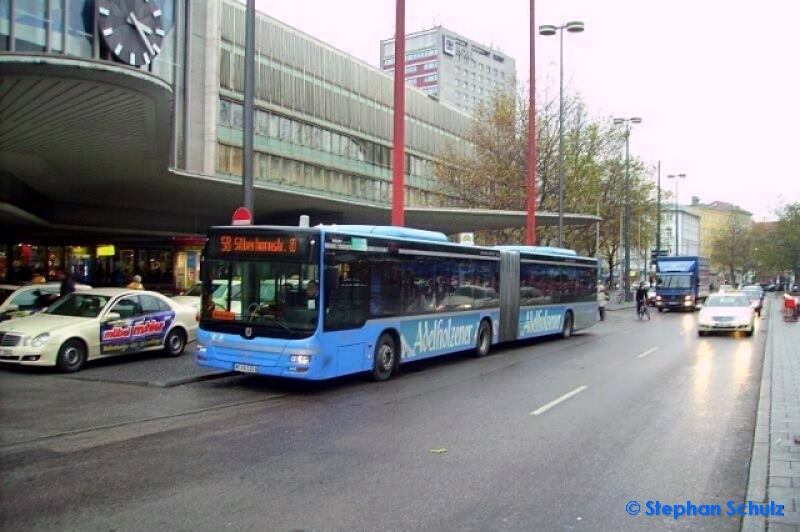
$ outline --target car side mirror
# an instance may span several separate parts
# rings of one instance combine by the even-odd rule
[[[111,322],[118,321],[121,319],[121,315],[117,312],[109,312],[106,316],[104,320],[105,323],[109,323]]]
[[[7,307],[7,312],[15,312],[19,311],[19,306],[14,304],[12,304]]]

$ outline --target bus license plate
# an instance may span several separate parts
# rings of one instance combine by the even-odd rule
[[[257,366],[250,365],[244,364],[234,364],[234,371],[245,373],[258,373],[258,369]]]

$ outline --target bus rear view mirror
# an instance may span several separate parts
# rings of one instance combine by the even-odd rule
[[[338,289],[339,285],[339,271],[338,267],[332,266],[327,266],[325,269],[325,284],[326,290],[334,290]]]

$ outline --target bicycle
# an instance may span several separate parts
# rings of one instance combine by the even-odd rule
[[[648,301],[646,300],[642,302],[637,311],[637,315],[638,319],[642,320],[647,319],[645,320],[650,321],[650,314],[648,308]]]

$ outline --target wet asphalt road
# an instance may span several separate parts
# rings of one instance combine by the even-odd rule
[[[654,314],[651,323],[636,322],[629,312],[616,312],[604,323],[567,341],[549,341],[503,349],[482,360],[449,359],[412,367],[389,383],[370,384],[357,377],[312,388],[243,377],[163,389],[0,371],[4,413],[2,420],[0,529],[34,531],[309,531],[589,531],[678,530],[739,531],[738,517],[629,516],[624,510],[630,500],[670,503],[717,504],[744,500],[765,336],[697,338],[694,314]]]

